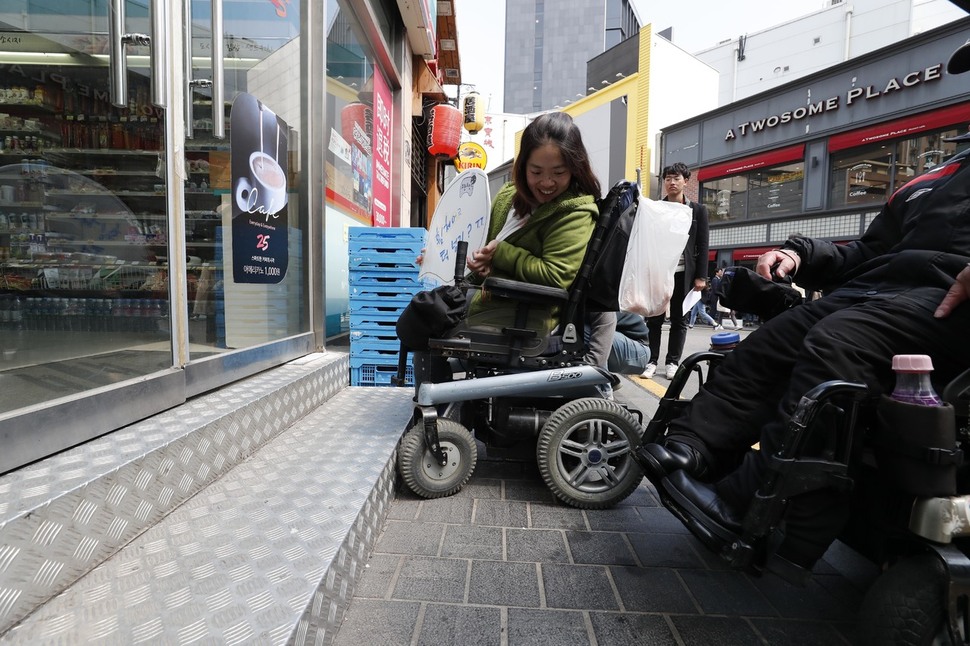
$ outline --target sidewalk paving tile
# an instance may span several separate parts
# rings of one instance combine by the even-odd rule
[[[562,530],[524,529],[510,528],[506,530],[507,557],[509,561],[554,562],[569,562],[569,554],[567,550]]]
[[[400,570],[393,594],[393,599],[460,603],[464,601],[466,576],[469,561],[464,559],[409,558],[404,561]]]
[[[447,558],[467,558],[493,560],[503,560],[503,527],[484,527],[460,525],[448,525],[441,551],[441,556]]]
[[[479,646],[500,646],[502,634],[501,609],[494,607],[469,607],[448,605],[428,604],[423,617],[420,634],[417,642],[418,646],[474,645]],[[370,646],[365,641],[357,646]]]
[[[468,602],[473,604],[530,607],[540,608],[540,592],[538,580],[537,565],[533,563],[515,563],[494,561],[474,560],[472,564],[468,596]]]
[[[618,602],[605,567],[599,566],[543,563],[542,568],[542,577],[547,607],[554,608],[599,610],[619,610]]]

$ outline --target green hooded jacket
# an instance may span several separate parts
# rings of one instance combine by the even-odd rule
[[[492,276],[543,285],[568,289],[578,274],[598,213],[594,195],[579,195],[574,190],[568,190],[552,202],[538,206],[524,226],[499,243],[492,261]],[[514,322],[515,302],[508,299],[490,299],[480,291],[475,291],[470,305],[468,322],[473,325],[509,326]],[[487,241],[494,240],[504,226],[510,212],[515,191],[514,184],[508,183],[497,193],[492,206]],[[557,322],[558,308],[532,307],[529,316],[529,326],[547,334],[551,331]],[[473,282],[481,282],[476,276]]]

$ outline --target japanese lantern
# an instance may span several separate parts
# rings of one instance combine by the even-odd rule
[[[473,91],[467,94],[464,100],[463,106],[464,112],[464,127],[470,134],[475,134],[483,128],[484,124],[484,108],[479,93]]]
[[[428,133],[428,153],[442,159],[451,159],[457,154],[460,138],[462,122],[462,112],[451,105],[440,104],[433,107],[430,113]]]

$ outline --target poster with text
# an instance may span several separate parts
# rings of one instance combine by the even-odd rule
[[[390,210],[391,188],[391,148],[390,141],[392,120],[390,91],[381,73],[375,70],[373,78],[374,82],[373,125],[373,209],[372,214],[374,227],[391,227],[392,223]]]
[[[243,93],[234,100],[230,114],[230,132],[233,280],[238,283],[279,283],[286,274],[288,263],[288,224],[287,220],[288,186],[288,167],[287,124],[269,108],[251,95]]]

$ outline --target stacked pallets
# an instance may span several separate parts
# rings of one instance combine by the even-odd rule
[[[389,386],[398,369],[400,343],[395,330],[397,319],[414,294],[421,290],[418,275],[417,257],[424,245],[426,231],[422,228],[387,228],[353,227],[349,229],[350,319],[351,386]],[[413,364],[410,355],[407,361],[405,385],[413,386]]]

